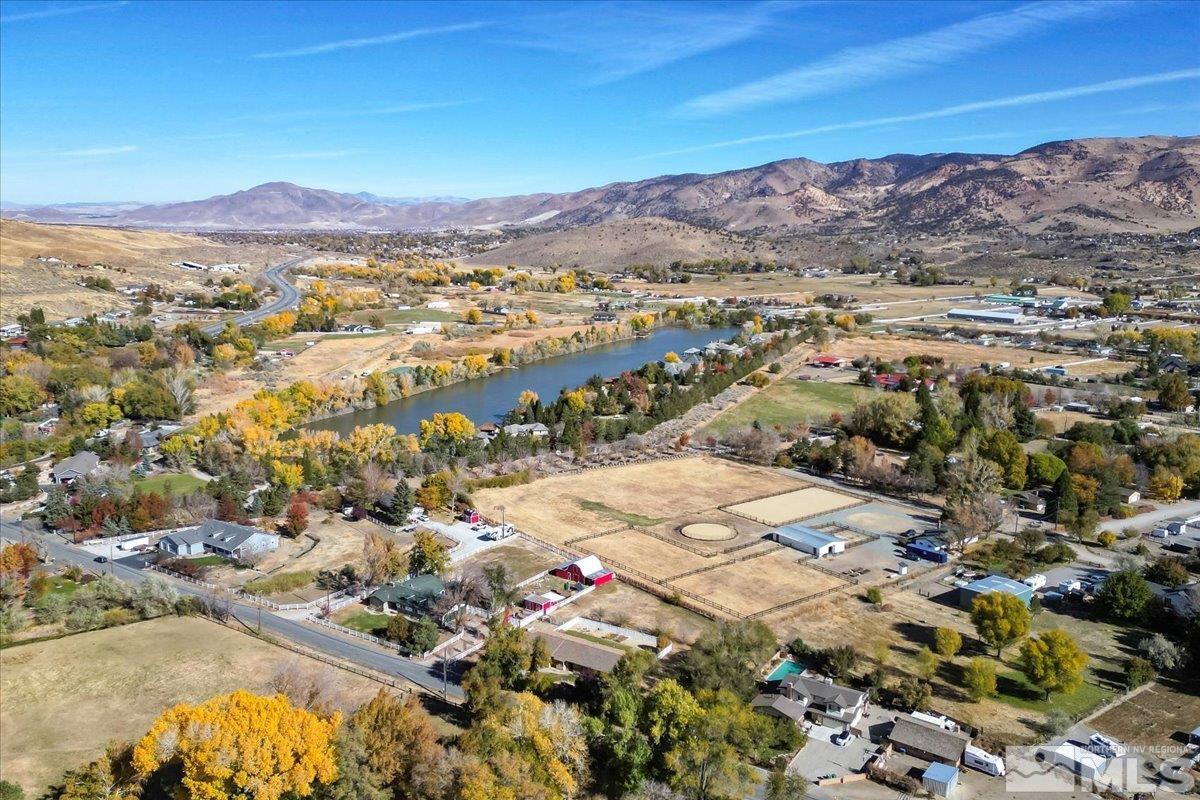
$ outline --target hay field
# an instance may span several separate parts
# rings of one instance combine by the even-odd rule
[[[20,784],[29,796],[36,796],[65,771],[100,755],[108,741],[129,740],[143,735],[155,717],[165,709],[180,702],[196,702],[240,688],[263,693],[278,670],[293,666],[314,675],[330,688],[332,701],[343,709],[351,709],[375,694],[380,684],[303,657],[198,617],[166,617],[148,621],[0,650],[0,728],[0,777]]]
[[[709,565],[713,560],[633,529],[629,529],[576,543],[576,547],[586,550],[598,556],[606,563],[625,564],[660,579]]]
[[[774,526],[781,525],[797,520],[860,504],[862,500],[834,491],[820,487],[810,486],[798,490],[753,501],[724,507],[727,511]]]
[[[499,505],[505,506],[507,520],[518,528],[542,540],[561,545],[582,535],[632,525],[650,527],[682,515],[715,508],[721,504],[806,485],[802,482],[781,474],[706,457],[694,457],[591,470],[582,473],[545,478],[526,485],[478,491],[474,496],[478,509],[487,516],[500,518]]]
[[[843,581],[797,562],[797,552],[788,548],[776,548],[758,557],[728,564],[674,581],[672,585],[708,598],[743,615],[751,614],[828,589],[844,585]]]
[[[1191,731],[1200,719],[1200,696],[1156,683],[1107,710],[1090,722],[1095,728],[1127,744],[1144,747],[1179,746],[1179,741],[1173,737],[1178,733]]]

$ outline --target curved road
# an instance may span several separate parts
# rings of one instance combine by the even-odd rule
[[[270,303],[259,308],[242,314],[234,318],[209,325],[203,328],[204,333],[217,334],[222,330],[227,322],[232,321],[241,326],[249,325],[260,321],[268,316],[290,308],[299,302],[300,295],[296,287],[288,281],[286,274],[292,267],[304,260],[307,256],[299,256],[268,268],[262,275],[279,289],[279,297]]]
[[[252,631],[260,624],[264,632],[328,655],[414,684],[434,694],[441,695],[443,687],[440,663],[433,666],[424,665],[398,655],[336,634],[321,627],[276,615],[260,607],[230,600],[230,614]],[[97,564],[93,554],[63,542],[61,538],[17,523],[0,520],[0,534],[12,541],[37,541],[58,563],[72,564],[91,571],[106,570],[128,583],[142,583],[149,574],[119,561],[111,561],[104,565]],[[464,696],[460,684],[464,667],[460,661],[449,666],[446,689],[449,700],[461,701]],[[166,579],[180,594],[206,598],[209,593],[203,588],[172,579],[159,573],[152,573]]]

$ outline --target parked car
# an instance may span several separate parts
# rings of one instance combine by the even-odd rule
[[[109,558],[106,556],[100,555],[102,556],[98,556],[93,560],[97,563],[103,564],[109,562]]]
[[[835,745],[841,747],[847,746],[851,738],[851,733],[845,730],[831,737],[831,742]]]

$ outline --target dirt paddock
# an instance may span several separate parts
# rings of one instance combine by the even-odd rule
[[[598,555],[603,562],[627,565],[658,578],[664,578],[714,563],[712,559],[689,551],[634,529],[630,529],[580,542],[576,546]]]
[[[762,496],[765,492],[784,491],[805,486],[803,482],[779,473],[706,457],[693,457],[590,470],[575,474],[542,479],[526,485],[479,491],[474,495],[478,509],[486,516],[500,518],[499,506],[505,506],[507,520],[521,530],[558,546],[583,535],[630,526],[652,527],[684,515],[715,509],[720,505]]]
[[[757,557],[733,562],[674,581],[672,585],[705,597],[744,616],[767,610],[776,606],[843,585],[844,581],[798,562],[797,553],[789,548],[777,548]]]
[[[770,525],[783,525],[794,521],[861,504],[861,500],[845,494],[820,487],[810,486],[794,491],[739,504],[726,506],[724,510]]]

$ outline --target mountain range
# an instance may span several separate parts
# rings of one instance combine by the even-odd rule
[[[513,226],[550,231],[645,218],[661,218],[700,227],[770,236],[802,232],[836,233],[872,229],[935,233],[974,232],[1003,229],[1027,232],[1165,232],[1190,230],[1200,224],[1200,137],[1145,136],[1048,142],[1013,155],[953,153],[903,154],[830,163],[794,158],[722,173],[669,175],[557,194],[548,193],[470,200],[455,197],[387,198],[364,192],[349,194],[276,182],[202,200],[131,207],[127,204],[85,204],[35,207],[5,206],[3,216],[22,220],[190,230],[414,230]]]

